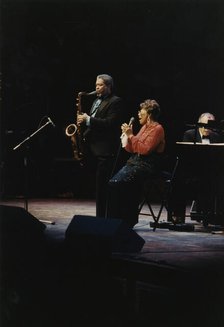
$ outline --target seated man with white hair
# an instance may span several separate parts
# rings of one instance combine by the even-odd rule
[[[220,143],[221,141],[221,135],[211,129],[209,129],[209,121],[215,121],[215,117],[213,114],[206,112],[207,113],[202,113],[198,119],[198,123],[207,124],[208,124],[208,129],[204,126],[198,126],[197,130],[193,129],[192,129],[185,131],[183,138],[183,141],[186,142],[208,143]]]
[[[213,211],[214,202],[211,198],[211,184],[214,182],[208,178],[209,174],[206,170],[207,169],[203,162],[198,165],[199,169],[192,170],[192,167],[183,166],[183,161],[178,168],[173,186],[172,194],[170,197],[169,205],[172,212],[173,221],[176,223],[185,223],[186,208],[186,204],[189,197],[194,199],[192,205],[191,212],[195,212],[195,216],[200,215],[205,216],[208,212]],[[195,129],[186,130],[183,136],[183,142],[202,143],[209,144],[222,143],[222,136],[213,129],[215,118],[213,114],[206,112],[200,115],[197,122],[202,124],[202,125],[198,124]],[[203,125],[208,123],[208,127]]]

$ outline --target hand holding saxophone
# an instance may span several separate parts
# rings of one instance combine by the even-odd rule
[[[84,122],[86,122],[89,116],[85,113],[84,113],[79,114],[78,112],[77,117],[77,125],[79,126]]]

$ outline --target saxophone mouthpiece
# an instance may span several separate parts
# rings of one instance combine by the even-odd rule
[[[98,93],[94,90],[94,91],[91,92],[86,94],[87,95],[94,95]]]
[[[89,93],[85,92],[80,92],[79,91],[78,96],[83,96],[83,95],[87,96],[91,95],[95,95],[97,93],[95,90]]]

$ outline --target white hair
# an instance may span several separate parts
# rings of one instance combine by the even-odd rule
[[[212,114],[208,112],[204,113],[203,113],[199,116],[198,120],[199,124],[205,116],[208,120],[215,120],[215,116]]]

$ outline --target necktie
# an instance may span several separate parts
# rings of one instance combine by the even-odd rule
[[[95,116],[96,113],[98,108],[100,105],[102,101],[101,97],[100,99],[99,97],[94,104],[91,110],[91,111],[90,115],[93,116]]]

